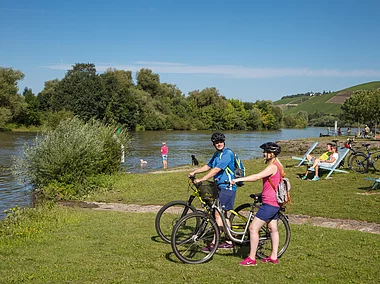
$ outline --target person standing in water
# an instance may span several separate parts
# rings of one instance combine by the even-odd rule
[[[168,153],[168,147],[166,146],[166,142],[162,142],[161,152],[163,163],[163,168],[166,169],[167,169],[167,165]]]

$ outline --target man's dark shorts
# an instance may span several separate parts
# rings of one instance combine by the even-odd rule
[[[226,210],[230,210],[234,209],[234,203],[236,195],[236,191],[223,189],[220,192],[219,197],[222,208],[222,209]]]

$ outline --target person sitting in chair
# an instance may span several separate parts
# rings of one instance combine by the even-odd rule
[[[332,152],[331,147],[335,144],[331,143],[327,143],[326,148],[327,151],[320,155],[318,159],[322,160],[326,160],[330,156]],[[314,162],[317,158],[317,157],[307,153],[306,158],[309,163]]]
[[[313,164],[310,168],[308,168],[305,174],[301,179],[306,180],[308,175],[309,171],[315,171],[315,175],[313,179],[311,180],[315,181],[319,181],[319,177],[318,172],[319,166],[328,167],[333,167],[334,165],[338,159],[337,146],[331,143],[328,143],[326,147],[328,149],[330,149],[331,153],[328,157],[327,159],[321,157],[325,154],[325,153],[321,155],[318,159],[314,159]]]

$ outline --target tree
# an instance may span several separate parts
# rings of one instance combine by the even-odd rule
[[[141,69],[137,72],[137,88],[143,90],[152,96],[152,98],[159,96],[160,96],[160,79],[158,74],[154,74],[151,69],[143,69],[145,68]]]
[[[133,84],[131,72],[120,70],[110,69],[100,76],[104,89],[104,93],[102,96],[103,103],[105,107],[104,118],[105,121],[110,123],[114,122],[125,125],[131,130],[135,130],[138,123],[141,119],[141,109],[137,99],[134,94],[133,89]]]
[[[76,63],[72,69],[68,71],[63,79],[59,82],[57,96],[52,97],[52,106],[53,110],[57,111],[65,109],[74,112],[74,114],[85,120],[89,120],[91,118],[102,118],[104,115],[106,105],[103,103],[102,94],[104,94],[103,88],[100,77],[97,75],[95,65],[88,63]]]
[[[39,109],[39,101],[35,95],[33,94],[32,89],[25,87],[23,94],[25,101],[27,105],[26,109],[21,118],[20,122],[28,126],[33,125],[37,126],[40,125],[41,121],[41,117],[42,115]]]
[[[46,81],[44,85],[44,89],[37,95],[37,98],[39,102],[41,111],[45,111],[52,110],[53,106],[52,107],[52,102],[57,96],[58,88],[60,81],[59,79],[53,79],[55,80]]]
[[[16,121],[26,108],[26,104],[23,97],[18,93],[18,88],[17,83],[24,78],[24,74],[20,71],[9,68],[0,67],[0,107],[3,113],[0,118],[0,125],[4,125],[8,122],[12,121]]]
[[[358,123],[358,133],[360,133],[360,123],[370,120],[371,115],[369,111],[371,103],[370,104],[371,99],[368,97],[368,93],[363,91],[356,91],[347,99],[341,107],[344,113],[344,118],[349,121]]]

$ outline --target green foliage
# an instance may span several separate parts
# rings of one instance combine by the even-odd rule
[[[23,97],[18,93],[18,89],[17,85],[18,81],[23,79],[24,75],[21,71],[10,68],[6,68],[0,67],[0,107],[2,114],[0,114],[0,128],[4,128],[6,123],[11,122],[16,122],[20,120],[23,114],[26,110],[27,106]]]
[[[11,120],[12,116],[11,110],[8,108],[4,107],[0,107],[0,129],[4,129],[6,126],[7,122],[9,122]]]
[[[43,119],[44,122],[43,127],[46,130],[52,130],[56,128],[60,123],[61,121],[73,118],[74,116],[73,112],[64,110],[62,110],[57,112],[49,111],[44,112]]]
[[[38,98],[33,94],[32,89],[25,87],[23,94],[23,96],[27,105],[23,112],[19,115],[18,122],[26,126],[32,126],[30,125],[39,126],[41,123],[42,113],[40,110],[40,104]]]
[[[52,111],[53,109],[53,101],[55,101],[57,96],[58,96],[57,91],[58,93],[59,80],[57,79],[53,79],[55,80],[46,81],[44,85],[44,89],[37,95],[37,98],[39,102],[40,108],[43,111]]]
[[[284,117],[284,126],[287,128],[303,128],[307,127],[308,123],[308,117],[307,112],[303,111],[301,111],[295,114],[290,114]]]
[[[369,90],[355,91],[351,97],[346,100],[342,106],[342,109],[344,113],[344,118],[350,122],[367,123],[372,121],[378,123],[380,122],[380,113],[379,109],[380,97],[380,89],[374,90],[376,91]]]
[[[103,118],[105,109],[105,105],[103,99],[103,89],[100,76],[97,75],[95,65],[91,64],[78,63],[73,66],[73,69],[69,70],[68,71],[65,76],[59,83],[57,90],[57,95],[52,97],[52,109],[56,111],[63,110],[63,109],[71,111],[76,115],[83,119],[88,120],[92,118]]]
[[[33,186],[42,194],[51,199],[53,193],[57,199],[61,198],[66,199],[71,196],[81,196],[89,189],[86,185],[88,177],[100,174],[110,174],[118,171],[120,167],[121,145],[128,146],[129,139],[128,134],[124,129],[120,134],[115,134],[115,127],[110,125],[105,125],[95,120],[85,123],[75,117],[73,119],[61,121],[57,128],[44,134],[36,138],[35,147],[25,146],[25,156],[18,161],[17,168],[19,172],[24,173]],[[65,185],[69,185],[66,192],[62,192]]]
[[[132,88],[133,86],[132,76],[130,71],[116,70],[107,70],[101,77],[104,88],[104,94],[102,98],[105,109],[104,116],[98,114],[103,120],[109,123],[117,122],[124,125],[129,129],[135,130],[137,124],[141,119],[141,108]]]
[[[46,214],[46,211],[53,210],[53,203],[46,201],[41,203],[34,208],[21,208],[17,206],[4,211],[7,215],[5,219],[0,223],[0,242],[6,242],[10,239],[14,239],[23,240],[33,237],[39,234],[43,231],[49,226],[45,223],[47,220],[52,221],[50,218],[51,214]]]

